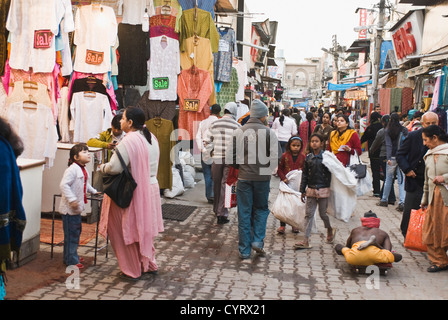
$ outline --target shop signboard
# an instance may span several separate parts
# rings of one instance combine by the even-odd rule
[[[399,65],[403,64],[409,60],[408,56],[415,56],[421,54],[422,50],[423,29],[424,23],[423,10],[417,10],[411,12],[408,16],[392,28],[392,40],[397,61]]]

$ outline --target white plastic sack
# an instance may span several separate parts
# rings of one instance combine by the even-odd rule
[[[175,197],[183,194],[185,190],[184,187],[179,171],[174,167],[172,167],[173,178],[172,181],[172,188],[171,190],[167,189],[164,190],[164,196],[168,198],[173,198]]]
[[[323,163],[329,170],[332,174],[329,199],[327,212],[336,218],[345,222],[348,222],[354,211],[357,201],[357,192],[358,180],[349,168],[344,167],[334,154],[326,150],[323,155]]]
[[[271,209],[271,213],[279,220],[287,224],[304,232],[306,228],[305,223],[305,213],[306,215],[305,205],[301,200],[301,193],[297,190],[299,190],[302,172],[298,170],[294,170],[285,175],[289,181],[289,185],[281,181],[279,187],[279,193]]]
[[[372,186],[373,180],[370,172],[367,169],[366,173],[366,177],[365,177],[361,179],[356,179],[358,180],[357,187],[357,196],[362,196],[371,191],[372,190]],[[355,155],[351,155],[350,160],[350,164],[363,164],[363,163],[358,156],[356,152],[355,151]]]

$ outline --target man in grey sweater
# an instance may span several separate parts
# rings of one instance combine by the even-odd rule
[[[237,187],[238,226],[239,238],[239,254],[241,259],[246,259],[250,258],[252,249],[261,255],[265,254],[263,247],[266,230],[266,224],[269,213],[268,202],[270,190],[270,182],[271,176],[278,164],[281,156],[281,152],[279,152],[279,144],[275,133],[267,126],[268,108],[264,103],[257,99],[253,101],[250,111],[250,118],[244,126],[236,130],[234,135],[233,152],[234,166],[239,169]]]

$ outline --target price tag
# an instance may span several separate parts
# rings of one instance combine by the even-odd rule
[[[199,109],[200,100],[194,99],[186,99],[184,102],[184,110],[187,111],[198,111]]]
[[[167,77],[163,77],[159,78],[153,78],[153,89],[156,90],[165,90],[169,88],[169,78]]]
[[[103,62],[104,58],[104,54],[103,52],[99,52],[87,49],[86,52],[86,61],[84,61],[88,64],[95,65],[99,65]]]
[[[51,46],[51,42],[53,38],[53,33],[49,30],[35,30],[34,35],[34,48],[39,49],[43,49],[50,48]]]

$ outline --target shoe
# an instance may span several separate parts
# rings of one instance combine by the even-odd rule
[[[122,272],[121,271],[118,275],[121,279],[133,281],[136,281],[140,280],[140,277],[136,278],[134,278],[125,274]]]
[[[373,197],[377,197],[380,198],[380,194],[379,193],[375,193],[374,192]]]
[[[329,243],[333,243],[337,230],[336,228],[332,228],[332,232],[330,237],[327,236],[327,238],[326,242]]]
[[[431,265],[427,270],[427,272],[431,272],[432,273],[441,271],[448,270],[448,265],[444,266],[445,267],[440,267],[436,265]]]
[[[295,233],[299,233],[299,229],[297,228],[292,228],[292,232]]]
[[[285,234],[285,227],[284,226],[280,226],[277,230],[277,233],[280,234]]]
[[[299,249],[311,249],[312,247],[312,246],[308,244],[309,245],[306,245],[302,242],[294,244],[293,248],[296,250]]]
[[[83,263],[85,260],[83,257],[79,257],[79,263]]]
[[[257,254],[261,256],[265,256],[266,254],[266,253],[263,248],[258,247],[254,245],[253,244],[252,248]]]
[[[210,199],[208,199],[208,203],[213,204],[214,203],[214,199],[212,198]]]
[[[399,204],[396,209],[398,211],[402,212],[404,209],[404,205],[403,204]]]
[[[250,255],[244,255],[240,253],[239,254],[239,258],[242,260],[250,259]]]
[[[79,269],[83,269],[84,267],[85,266],[81,263],[78,263],[77,265],[76,263],[76,267]]]
[[[384,207],[388,207],[388,203],[386,202],[381,201],[376,204],[378,206]]]
[[[226,217],[222,216],[218,216],[217,219],[217,223],[220,224],[225,224],[231,221]]]

